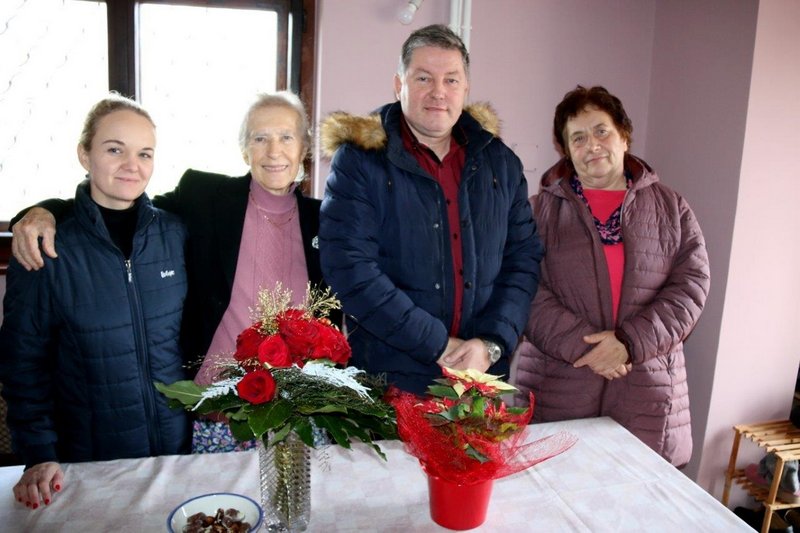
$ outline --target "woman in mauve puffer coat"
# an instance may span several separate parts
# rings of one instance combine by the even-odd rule
[[[662,184],[647,163],[627,153],[633,127],[619,100],[601,87],[579,88],[567,94],[556,110],[553,133],[567,155],[543,175],[539,194],[531,199],[540,235],[546,251],[538,293],[533,301],[525,338],[518,348],[512,379],[524,398],[530,390],[536,394],[535,421],[549,421],[604,416],[615,419],[672,464],[680,466],[689,462],[692,448],[688,394],[683,343],[700,317],[710,286],[708,257],[700,226],[684,198]]]

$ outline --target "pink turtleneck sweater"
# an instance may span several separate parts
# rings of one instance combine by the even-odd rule
[[[280,196],[270,193],[252,180],[230,302],[215,333],[206,356],[194,382],[206,386],[214,381],[221,368],[219,364],[232,361],[238,335],[253,323],[252,313],[257,303],[257,293],[261,288],[273,290],[279,280],[284,288],[292,290],[292,304],[301,303],[304,298],[308,277],[296,199],[293,185],[288,194]]]

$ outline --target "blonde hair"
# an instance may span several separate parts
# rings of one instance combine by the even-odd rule
[[[121,110],[130,110],[146,118],[155,128],[155,124],[149,114],[139,103],[116,92],[112,91],[104,98],[92,106],[84,121],[84,125],[79,140],[79,145],[88,153],[91,149],[91,144],[93,139],[96,134],[99,121],[104,117],[114,112]]]

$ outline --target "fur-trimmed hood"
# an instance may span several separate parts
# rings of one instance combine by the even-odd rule
[[[321,122],[320,129],[320,143],[322,152],[325,157],[331,158],[342,144],[351,143],[365,150],[379,150],[385,148],[388,138],[381,121],[381,117],[378,111],[366,116],[358,116],[339,111],[332,113]],[[486,102],[478,102],[465,107],[464,111],[477,121],[482,128],[494,136],[499,138],[501,122],[492,106]]]

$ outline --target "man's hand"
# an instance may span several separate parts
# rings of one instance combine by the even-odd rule
[[[486,372],[490,366],[488,350],[482,340],[478,338],[471,339],[466,341],[451,338],[445,351],[438,361],[438,365],[459,370],[466,370],[470,368],[474,368],[481,372]],[[459,341],[451,350],[451,340]]]
[[[632,368],[632,364],[625,364],[630,357],[623,343],[618,340],[612,331],[602,331],[582,337],[585,343],[596,345],[591,350],[576,361],[573,366],[577,368],[587,366],[594,372],[609,380],[626,376]]]
[[[33,466],[24,472],[17,484],[13,488],[14,497],[17,501],[32,509],[38,508],[41,502],[48,506],[52,498],[51,491],[57,492],[61,491],[64,477],[64,473],[59,464],[55,462],[45,462]]]
[[[39,247],[38,239],[42,236],[42,250],[51,258],[57,258],[54,243],[56,228],[55,219],[49,211],[39,207],[34,207],[27,212],[25,216],[12,227],[13,234],[12,243],[12,252],[14,256],[27,271],[38,270],[45,265]]]
[[[455,357],[451,354],[464,342],[461,338],[449,337],[446,347],[443,353],[437,361],[440,366],[452,368],[452,364],[455,364],[461,357]]]

